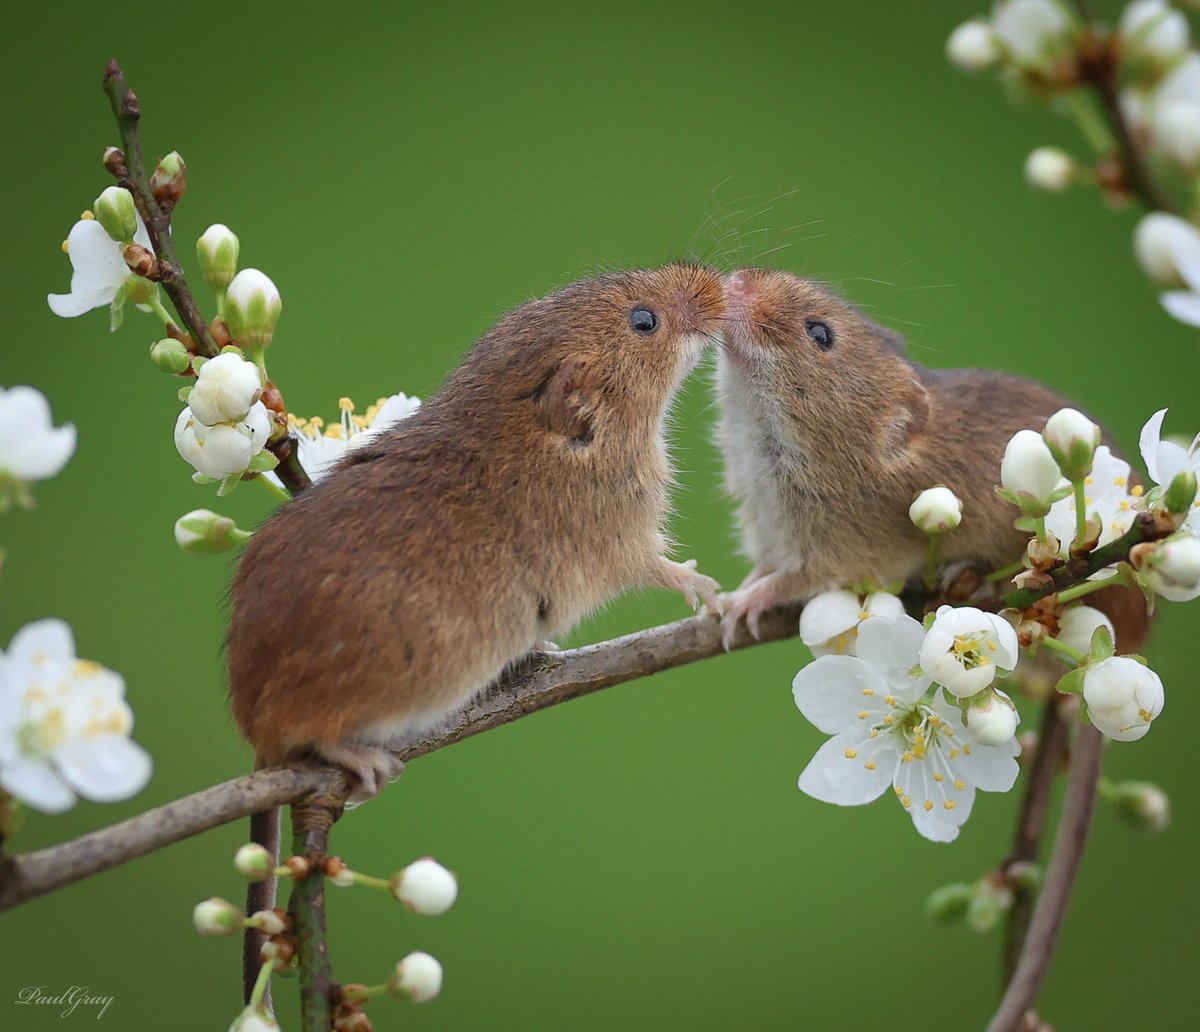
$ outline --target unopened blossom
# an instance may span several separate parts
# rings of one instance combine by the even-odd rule
[[[235,423],[219,423],[213,426],[207,426],[196,418],[190,407],[185,406],[177,419],[174,436],[178,453],[201,474],[216,479],[244,472],[248,467],[252,458],[264,449],[270,434],[270,419],[261,401],[252,405],[245,418]]]
[[[1133,0],[1123,10],[1118,28],[1124,55],[1165,65],[1184,54],[1188,50],[1189,26],[1185,15],[1173,8],[1164,0]]]
[[[250,882],[261,882],[270,877],[275,871],[275,861],[269,850],[257,843],[247,843],[238,849],[234,858],[234,866],[237,873]]]
[[[41,392],[27,385],[5,389],[0,386],[0,512],[7,510],[14,502],[25,507],[33,505],[29,489],[32,483],[50,478],[62,469],[73,453],[76,445],[76,428],[71,424],[54,427],[49,403]]]
[[[831,654],[855,655],[858,628],[864,620],[874,617],[880,617],[893,620],[905,614],[903,605],[897,596],[882,591],[861,595],[848,590],[834,590],[819,594],[806,603],[801,613],[798,635],[815,657]]]
[[[1200,229],[1184,219],[1164,212],[1151,212],[1140,219],[1135,230],[1133,243],[1135,256],[1147,278],[1157,285],[1169,287],[1179,287],[1184,285],[1183,267],[1200,269]]]
[[[1001,464],[1001,487],[1012,495],[1016,503],[1027,516],[1043,516],[1049,511],[1051,497],[1065,484],[1057,463],[1041,435],[1031,430],[1020,430],[1008,442]]]
[[[1100,427],[1076,409],[1065,406],[1049,418],[1043,431],[1043,437],[1064,476],[1073,481],[1080,480],[1090,472],[1094,456],[1101,439]]]
[[[1190,471],[1200,477],[1200,435],[1196,436],[1187,448],[1161,437],[1161,429],[1168,410],[1162,409],[1155,413],[1142,428],[1139,440],[1139,448],[1151,480],[1166,489],[1181,472]],[[1194,534],[1200,535],[1200,499],[1196,499],[1183,525],[1185,529]]]
[[[289,425],[297,437],[299,462],[313,482],[319,479],[350,449],[360,447],[380,433],[416,412],[421,403],[419,398],[398,393],[390,397],[379,399],[362,414],[355,414],[352,400],[344,397],[339,400],[340,420],[327,425],[320,417],[302,419],[289,415]]]
[[[197,241],[197,254],[203,275],[209,286],[219,290],[227,288],[235,275],[239,252],[239,241],[236,235],[224,224],[214,224],[207,229]]]
[[[1016,64],[1026,68],[1044,70],[1068,49],[1070,38],[1070,22],[1061,5],[1054,0],[1000,0],[993,6],[992,29]]]
[[[1150,588],[1164,598],[1174,601],[1190,601],[1200,596],[1200,537],[1187,533],[1183,533],[1161,542],[1139,568]]]
[[[264,347],[270,343],[281,312],[281,300],[280,293],[271,279],[259,270],[250,268],[239,271],[229,283],[225,299],[224,315],[230,331],[239,343],[247,347]]]
[[[947,605],[940,607],[920,647],[920,664],[923,672],[957,698],[968,698],[990,686],[998,674],[1015,668],[1018,658],[1018,640],[1013,626],[1000,617],[971,607],[956,608]]]
[[[909,509],[910,520],[920,529],[929,534],[945,533],[958,527],[961,523],[963,512],[961,500],[950,489],[943,486],[936,486],[920,492],[914,500]]]
[[[130,271],[123,258],[123,245],[113,240],[101,225],[94,218],[84,218],[76,223],[67,237],[66,246],[73,271],[68,295],[47,295],[47,301],[54,314],[64,317],[75,317],[97,308],[113,305],[112,328],[119,323],[118,311],[123,301],[126,285],[138,278]],[[151,251],[151,242],[139,215],[133,242]]]
[[[1128,780],[1115,783],[1101,782],[1100,793],[1108,801],[1114,804],[1122,820],[1138,830],[1153,833],[1161,833],[1169,827],[1171,819],[1171,810],[1169,797],[1160,787],[1150,782]]]
[[[1004,744],[1014,737],[1019,718],[1016,706],[1008,695],[997,689],[989,689],[973,697],[965,715],[966,728],[980,745],[999,746]]]
[[[1133,658],[1114,656],[1087,667],[1085,671],[1082,692],[1092,723],[1104,734],[1112,739],[1125,742],[1139,740],[1149,731],[1151,723],[1162,711],[1165,702],[1162,682],[1154,672]]]
[[[130,242],[138,228],[137,212],[132,195],[128,190],[118,186],[108,186],[96,200],[94,206],[95,220],[101,224],[112,239],[120,243]]]
[[[195,929],[201,936],[222,936],[231,934],[242,929],[244,916],[241,908],[221,898],[212,897],[195,905],[192,916]]]
[[[946,55],[950,62],[966,71],[980,71],[997,64],[1003,53],[990,24],[984,19],[974,19],[961,24],[954,29],[946,43]]]
[[[434,916],[445,913],[455,902],[458,892],[458,881],[452,873],[430,856],[411,863],[391,878],[389,888],[394,898],[419,914]]]
[[[1045,146],[1034,149],[1028,156],[1024,166],[1024,173],[1027,183],[1035,189],[1050,192],[1061,192],[1067,190],[1075,181],[1077,169],[1074,159],[1060,148]]]
[[[228,1032],[279,1032],[279,1026],[273,1014],[269,1013],[262,1004],[248,1006],[237,1016],[229,1027]]]
[[[443,984],[443,969],[441,964],[429,954],[421,951],[414,951],[402,959],[387,982],[388,993],[417,1002],[428,1002],[439,995]]]
[[[195,382],[187,398],[188,405],[197,419],[208,426],[245,419],[250,408],[262,395],[261,375],[258,367],[238,353],[230,351],[205,361],[201,366]]]
[[[1074,605],[1059,615],[1058,621],[1059,629],[1054,638],[1067,647],[1085,655],[1089,654],[1093,637],[1098,627],[1106,627],[1111,640],[1115,641],[1115,631],[1112,621],[1098,609],[1084,605]]]
[[[1099,545],[1104,545],[1124,535],[1132,525],[1144,494],[1142,488],[1130,486],[1130,465],[1115,456],[1105,444],[1097,448],[1093,458],[1091,471],[1084,479],[1084,494],[1087,518],[1098,518],[1100,525]],[[1066,558],[1076,533],[1076,501],[1073,493],[1053,504],[1045,520],[1046,529],[1057,538],[1060,544],[1060,556]]]
[[[174,528],[175,541],[182,551],[196,553],[213,553],[227,551],[247,541],[253,533],[238,528],[233,520],[207,509],[196,509],[177,519]]]
[[[1200,165],[1200,103],[1187,100],[1174,100],[1156,105],[1152,121],[1152,139],[1154,147],[1166,157],[1185,170],[1194,172]]]
[[[859,627],[858,656],[823,656],[797,673],[792,689],[798,708],[818,729],[833,736],[818,751],[800,776],[799,789],[817,799],[839,805],[861,805],[875,800],[891,787],[899,803],[910,815],[918,832],[932,841],[952,841],[971,812],[976,790],[1008,791],[1019,773],[1015,757],[1020,749],[1014,736],[1001,746],[981,746],[963,725],[957,707],[949,703],[925,675],[912,675],[924,635],[921,624],[906,616],[894,620],[870,619]]]
[[[124,698],[124,679],[96,663],[76,658],[72,630],[62,620],[46,619],[26,625],[13,638],[6,653],[0,654],[0,788],[34,808],[47,813],[62,812],[74,805],[77,795],[100,803],[126,799],[140,791],[151,775],[151,760],[147,753],[129,739],[134,717]]]

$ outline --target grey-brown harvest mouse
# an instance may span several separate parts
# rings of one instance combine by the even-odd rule
[[[564,633],[590,611],[630,587],[659,585],[714,607],[716,582],[664,556],[669,468],[663,424],[676,389],[722,326],[722,280],[701,265],[675,264],[660,269],[600,275],[520,306],[480,338],[437,396],[401,424],[345,457],[328,476],[277,512],[252,538],[234,579],[228,661],[233,714],[261,764],[275,764],[309,752],[354,771],[369,795],[393,769],[383,746],[400,735],[437,725],[542,640]]]
[[[743,547],[755,566],[742,585],[724,600],[726,641],[744,618],[752,631],[763,610],[859,580],[904,581],[919,570],[927,551],[927,538],[907,517],[915,494],[938,483],[949,487],[963,502],[962,524],[943,539],[942,561],[962,560],[987,571],[1008,565],[1021,557],[1028,537],[1012,527],[1017,511],[994,492],[1005,447],[1016,430],[1039,427],[1068,402],[1048,388],[1012,375],[977,369],[928,370],[909,360],[901,336],[874,323],[825,287],[782,271],[748,268],[726,278],[726,345],[718,357],[719,443],[724,452],[727,487],[737,501]],[[1107,589],[1088,600],[1113,618],[1121,651],[1137,650],[1149,628],[1145,606],[1135,589]]]

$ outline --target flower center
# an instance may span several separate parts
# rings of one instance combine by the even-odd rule
[[[959,662],[963,665],[964,669],[969,670],[988,665],[991,661],[984,651],[995,651],[996,643],[987,634],[978,634],[956,635],[952,650]]]

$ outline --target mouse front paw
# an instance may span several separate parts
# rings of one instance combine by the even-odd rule
[[[694,559],[679,563],[660,555],[659,561],[657,585],[681,592],[692,609],[697,611],[702,606],[704,611],[719,615],[721,611],[718,597],[719,583],[713,579],[696,571],[697,561]]]

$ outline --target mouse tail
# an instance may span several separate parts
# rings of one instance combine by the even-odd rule
[[[264,847],[271,856],[276,867],[279,863],[280,807],[276,806],[250,816],[250,841]],[[262,966],[261,950],[267,937],[257,928],[245,928],[243,936],[243,980],[244,1002],[248,1003]],[[250,884],[247,889],[246,913],[249,917],[257,911],[275,908],[277,880],[273,873],[267,880]],[[263,1002],[270,1006],[270,987],[268,982],[267,994]]]

